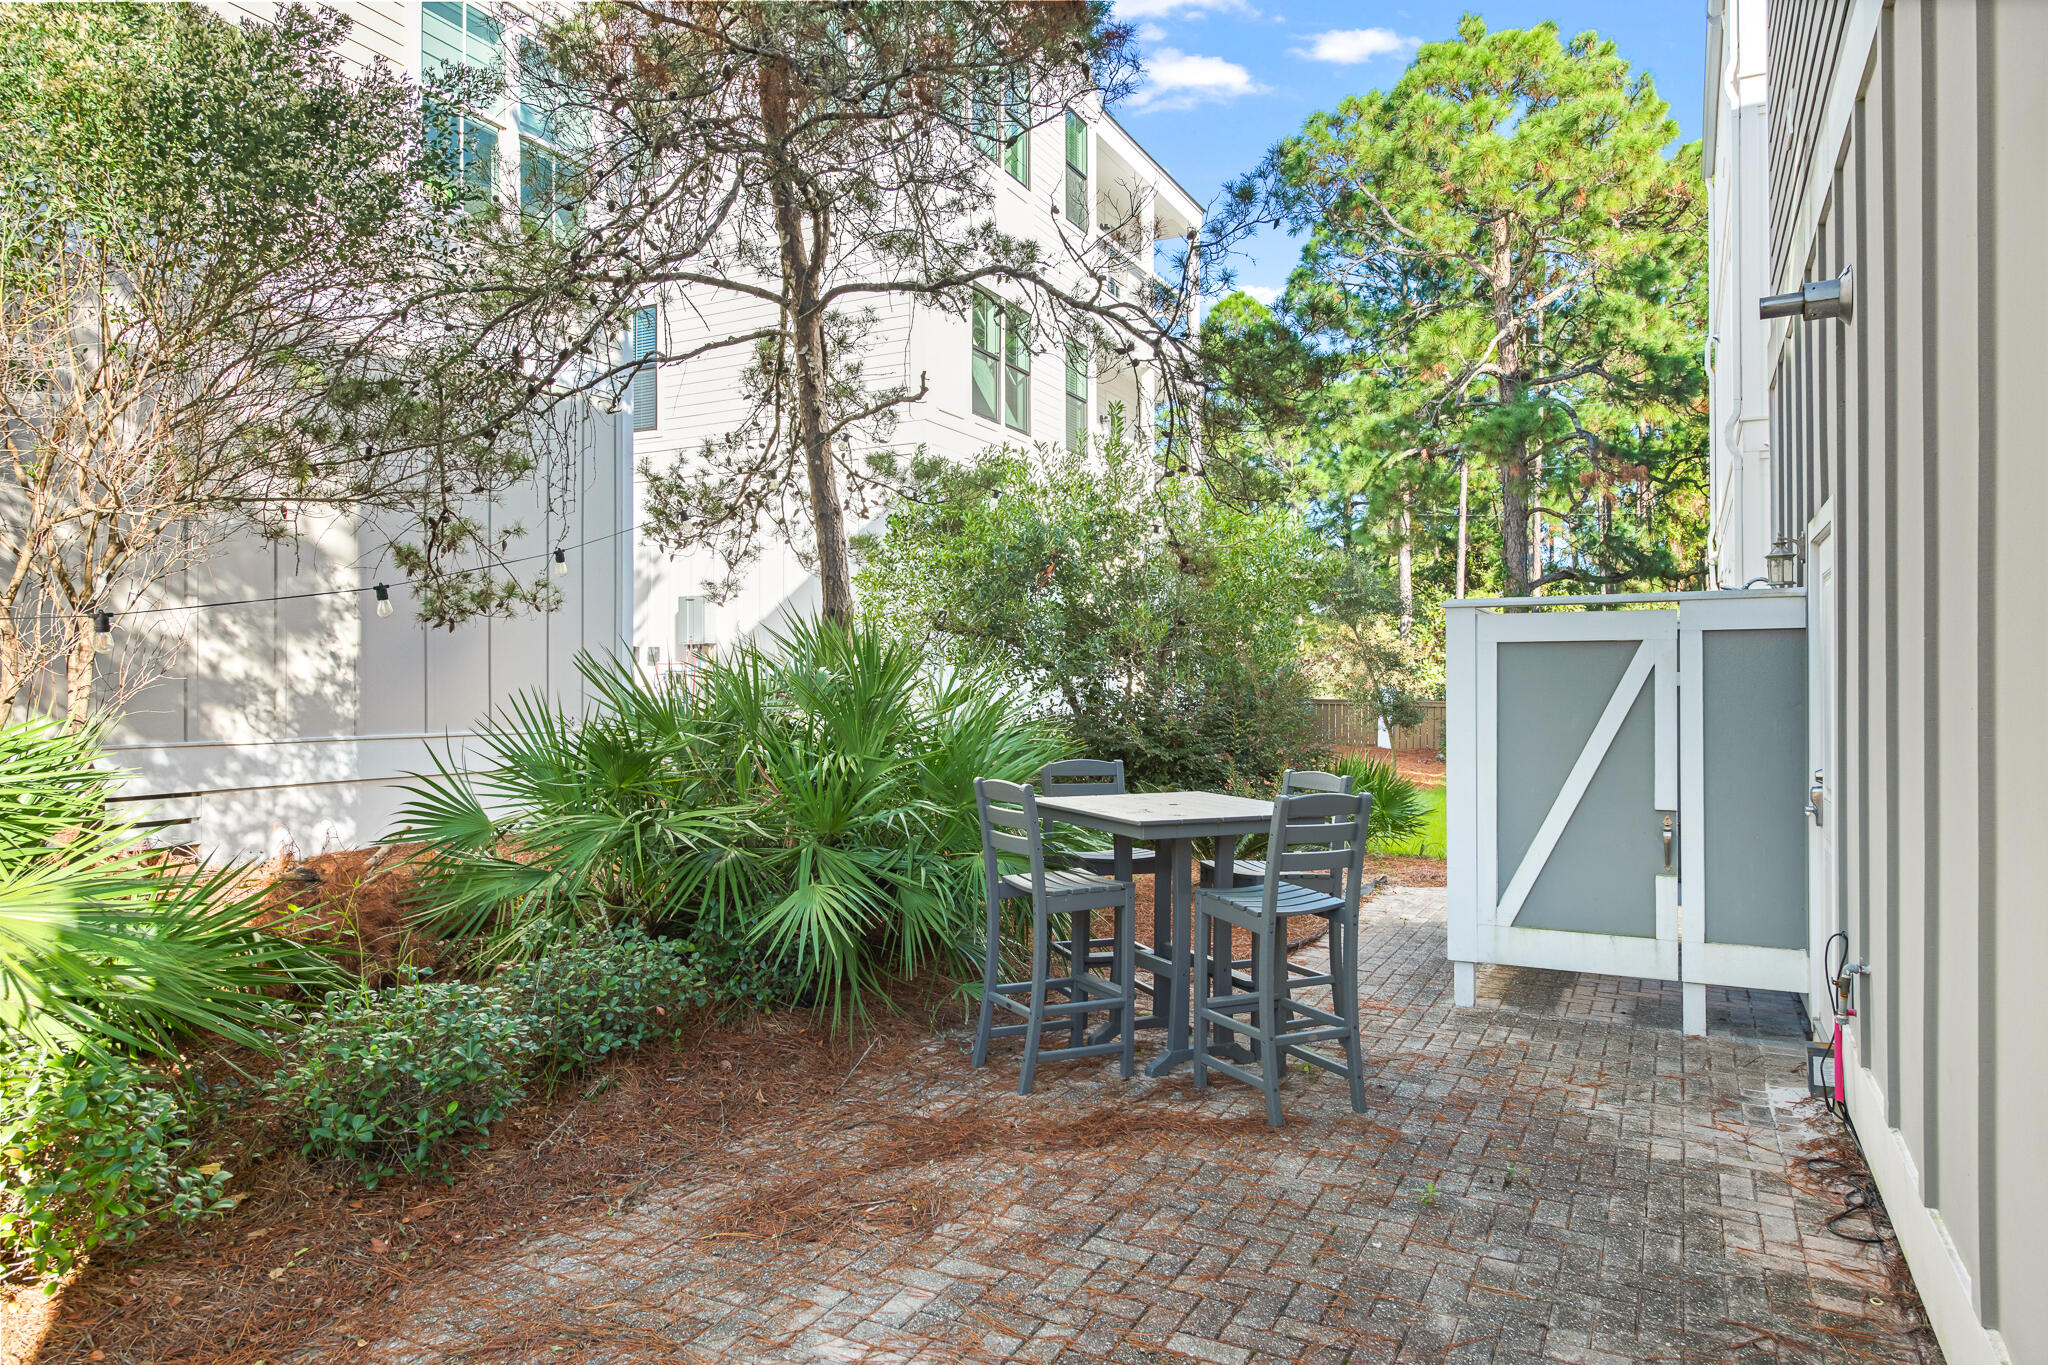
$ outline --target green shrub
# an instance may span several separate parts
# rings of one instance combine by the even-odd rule
[[[696,959],[684,942],[652,938],[635,926],[597,926],[582,930],[562,946],[505,973],[496,984],[505,1004],[530,1016],[543,1065],[552,1073],[590,1064],[615,1051],[635,1046],[675,1028],[686,1010],[711,1003],[713,991]]]
[[[1399,775],[1394,762],[1353,753],[1338,761],[1334,769],[1337,774],[1352,777],[1354,791],[1370,792],[1374,798],[1368,822],[1368,846],[1383,846],[1413,839],[1424,830],[1431,816],[1430,805],[1414,782]]]
[[[1017,686],[1090,757],[1122,760],[1133,788],[1263,789],[1287,766],[1320,766],[1322,759],[1301,657],[1336,561],[1298,510],[1264,497],[1222,497],[1207,480],[1172,476],[1147,442],[1126,441],[1114,421],[1108,440],[1083,452],[990,450],[968,463],[932,462],[916,468],[917,494],[894,502],[885,535],[856,542],[862,607],[887,634],[961,664],[985,665]]]
[[[694,1003],[716,1009],[760,1013],[793,1002],[803,993],[804,983],[791,964],[764,955],[756,944],[743,940],[729,940],[703,929],[687,943],[687,950],[705,982],[705,998]]]
[[[306,1018],[299,1034],[283,1040],[285,1060],[271,1089],[308,1134],[303,1150],[309,1155],[344,1158],[362,1164],[369,1184],[397,1169],[414,1174],[444,1174],[451,1145],[471,1136],[479,1140],[452,1149],[455,1155],[475,1149],[494,1123],[524,1096],[524,1081],[538,1049],[531,1018],[503,1004],[492,992],[477,985],[412,981],[380,991],[335,991]]]
[[[17,1044],[0,1053],[0,1244],[8,1277],[22,1273],[51,1282],[97,1246],[129,1241],[154,1221],[187,1221],[231,1206],[221,1193],[231,1174],[217,1165],[187,1166],[184,1115],[175,1097],[146,1069],[117,1055],[67,1056]]]

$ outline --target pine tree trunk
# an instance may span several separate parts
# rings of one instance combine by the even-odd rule
[[[1531,561],[1528,452],[1526,438],[1517,438],[1505,453],[1500,473],[1500,513],[1504,592],[1510,598],[1530,595]],[[1498,402],[1504,407],[1516,405],[1523,395],[1523,350],[1514,307],[1511,242],[1508,219],[1500,217],[1493,224],[1494,323],[1500,340],[1496,352],[1499,369]]]
[[[762,64],[760,98],[766,131],[782,155],[772,159],[770,191],[775,212],[795,366],[795,436],[802,448],[809,488],[824,617],[843,624],[852,618],[853,600],[844,507],[836,475],[836,455],[823,400],[828,387],[824,308],[818,297],[827,232],[810,233],[800,201],[794,162],[786,153],[792,103],[786,61],[774,60]],[[811,254],[812,238],[818,243],[818,255]]]

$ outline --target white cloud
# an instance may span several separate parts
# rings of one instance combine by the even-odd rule
[[[1243,292],[1261,304],[1270,308],[1284,291],[1279,287],[1242,284],[1237,287]]]
[[[1290,49],[1291,54],[1306,59],[1342,64],[1362,63],[1383,55],[1403,55],[1414,51],[1421,44],[1419,38],[1401,36],[1388,28],[1333,30],[1311,36],[1309,47]]]
[[[1166,38],[1166,31],[1158,25],[1150,22],[1138,24],[1135,33],[1136,38],[1141,42],[1149,44],[1157,44]]]
[[[1266,88],[1253,79],[1245,67],[1221,58],[1184,53],[1172,48],[1160,48],[1147,59],[1145,84],[1131,97],[1130,106],[1135,112],[1163,112],[1185,110],[1206,103],[1225,103],[1245,95],[1263,93]]]
[[[1259,18],[1259,11],[1246,0],[1116,0],[1116,17],[1128,21],[1176,16],[1198,18],[1210,13],[1227,13],[1249,18]]]

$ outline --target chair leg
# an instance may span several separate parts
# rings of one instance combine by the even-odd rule
[[[1128,1080],[1134,1075],[1137,996],[1134,967],[1135,919],[1135,894],[1126,881],[1124,902],[1117,911],[1113,953],[1115,977],[1121,992],[1122,1051],[1120,1057],[1120,1076]]]
[[[1089,973],[1089,961],[1092,951],[1092,910],[1077,910],[1069,913],[1070,959],[1069,965],[1072,976],[1077,981]],[[1077,1011],[1071,1016],[1069,1046],[1079,1047],[1085,1042],[1087,1011]],[[1087,994],[1077,983],[1068,992],[1070,1001],[1080,1002]]]
[[[970,1064],[976,1068],[985,1067],[993,1022],[994,1000],[1000,978],[1000,902],[992,902],[989,907],[982,996],[976,1038]]]
[[[1019,1095],[1030,1095],[1033,1084],[1040,1046],[1049,976],[1049,942],[1053,929],[1049,916],[1042,914],[1034,914],[1033,947],[1033,967],[1025,1047],[1018,1091]]]
[[[1205,934],[1213,934],[1213,921],[1204,911],[1198,895],[1193,909],[1190,942],[1196,954],[1191,1011],[1192,1081],[1197,1090],[1208,1087],[1208,1043],[1211,1025],[1201,1014],[1213,993],[1213,978],[1215,959],[1213,944],[1205,938]]]
[[[1280,925],[1276,918],[1269,918],[1256,933],[1262,936],[1256,944],[1257,955],[1265,966],[1258,984],[1259,1008],[1264,1045],[1261,1072],[1269,1127],[1277,1128],[1283,1125],[1279,1086],[1286,1059],[1285,1049],[1277,1042],[1283,1024],[1278,1007],[1279,985],[1274,978],[1285,973],[1273,971],[1273,942],[1284,942],[1279,935]]]
[[[1335,1011],[1345,1022],[1347,1029],[1343,1039],[1353,1113],[1364,1113],[1366,1102],[1362,1064],[1363,1055],[1357,978],[1358,936],[1357,910],[1354,905],[1338,913],[1343,941],[1343,964],[1334,973],[1333,990],[1341,994]]]

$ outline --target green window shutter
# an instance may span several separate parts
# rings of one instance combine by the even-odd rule
[[[1080,341],[1069,341],[1066,350],[1066,442],[1069,450],[1079,454],[1087,438],[1088,381],[1088,360],[1085,346]]]
[[[658,373],[656,363],[650,362],[639,367],[633,373],[630,395],[633,413],[633,429],[637,431],[656,430],[658,423]],[[634,360],[645,360],[654,355],[657,348],[656,335],[657,310],[652,306],[638,310],[634,315],[632,343]]]
[[[1022,77],[1014,75],[1009,79],[1005,113],[1005,144],[1003,162],[1006,171],[1028,189],[1030,183],[1030,162],[1029,153],[1030,113],[1027,90]]]
[[[1089,225],[1087,124],[1072,111],[1065,114],[1065,164],[1066,179],[1065,212],[1070,222],[1085,230]]]
[[[992,420],[999,419],[998,389],[1002,363],[1002,316],[992,296],[977,291],[974,295],[971,322],[971,403],[974,414]]]
[[[1030,355],[1027,323],[1021,308],[1005,308],[1004,395],[1003,419],[1006,425],[1028,434],[1030,430]]]

